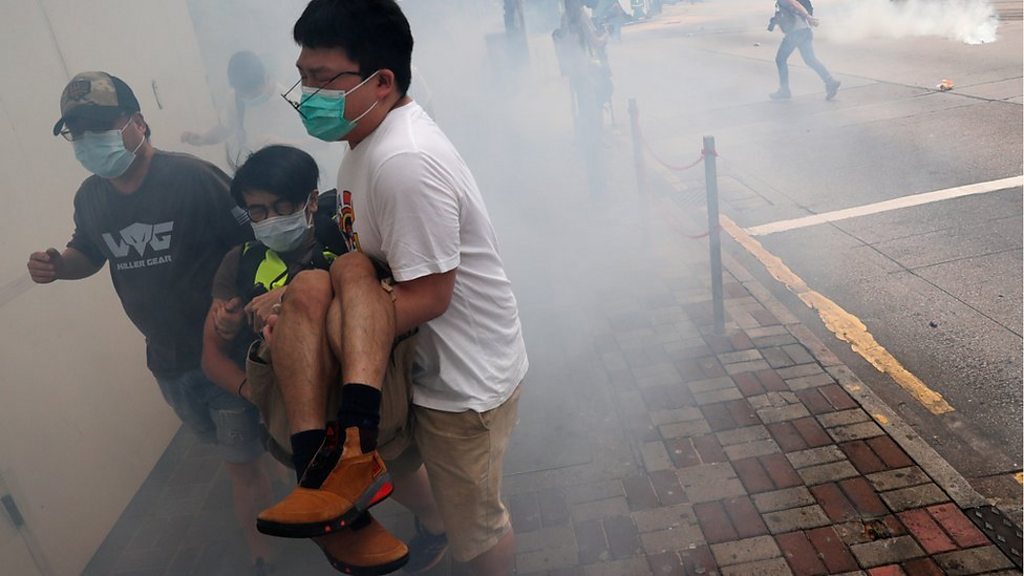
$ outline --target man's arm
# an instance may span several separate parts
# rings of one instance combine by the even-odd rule
[[[220,143],[224,141],[230,136],[232,129],[219,123],[204,133],[200,133],[189,131],[182,132],[181,141],[184,143],[196,146],[210,145]]]
[[[443,314],[448,308],[453,293],[457,268],[444,273],[427,275],[410,281],[396,283],[394,287],[395,305],[396,336],[402,334]]]
[[[94,274],[102,268],[103,262],[97,264],[84,253],[72,247],[68,247],[62,253],[51,247],[45,251],[32,253],[27,264],[30,275],[33,281],[40,284],[50,283],[57,279],[68,280],[75,280],[85,278]]]
[[[236,314],[241,316],[241,306],[234,312],[224,309],[229,304],[222,300],[214,300],[205,322],[203,332],[203,345],[201,361],[202,370],[209,379],[223,389],[233,394],[237,394],[247,399],[245,386],[242,385],[246,376],[244,371],[230,358],[229,354],[232,338],[222,336],[217,329],[215,317],[219,313]]]

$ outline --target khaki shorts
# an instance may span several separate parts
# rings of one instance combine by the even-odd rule
[[[412,336],[399,341],[392,352],[382,388],[381,415],[378,440],[378,450],[394,477],[399,477],[416,471],[422,463],[412,441],[411,410],[411,385],[410,374],[413,358],[413,348],[416,336]],[[283,399],[275,377],[270,350],[263,340],[256,340],[250,349],[246,362],[246,374],[252,400],[258,409],[267,433],[267,451],[288,467],[292,467],[291,456],[290,431]],[[333,385],[329,387],[324,416],[327,421],[336,419],[341,399],[341,386]]]
[[[501,500],[502,466],[509,438],[516,423],[520,385],[502,405],[482,413],[471,410],[457,413],[445,412],[414,406],[414,438],[416,446],[426,466],[434,497],[441,513],[454,559],[466,563],[492,547],[511,529],[508,512]]]

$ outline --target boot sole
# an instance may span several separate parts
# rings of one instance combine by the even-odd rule
[[[394,489],[389,473],[384,473],[363,494],[352,507],[340,516],[330,520],[310,523],[284,523],[260,519],[256,523],[258,531],[267,535],[288,538],[310,538],[328,535],[347,526],[357,519],[360,515],[389,497]]]
[[[336,559],[325,552],[323,553],[333,568],[345,574],[350,574],[354,576],[376,576],[389,574],[398,570],[405,566],[409,558],[408,552],[399,559],[386,563],[373,566],[356,566],[345,563]]]

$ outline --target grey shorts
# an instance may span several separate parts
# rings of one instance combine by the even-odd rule
[[[165,399],[181,420],[202,442],[217,445],[225,462],[237,464],[251,462],[264,452],[258,409],[247,401],[224,390],[206,378],[201,370],[194,370],[172,378],[157,377],[157,382]]]

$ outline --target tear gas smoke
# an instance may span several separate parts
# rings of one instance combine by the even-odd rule
[[[970,44],[992,43],[997,39],[998,18],[994,7],[986,0],[845,0],[839,4],[830,7],[828,18],[830,25],[821,30],[833,41],[847,42],[870,38],[901,38],[923,36],[942,37]]]

